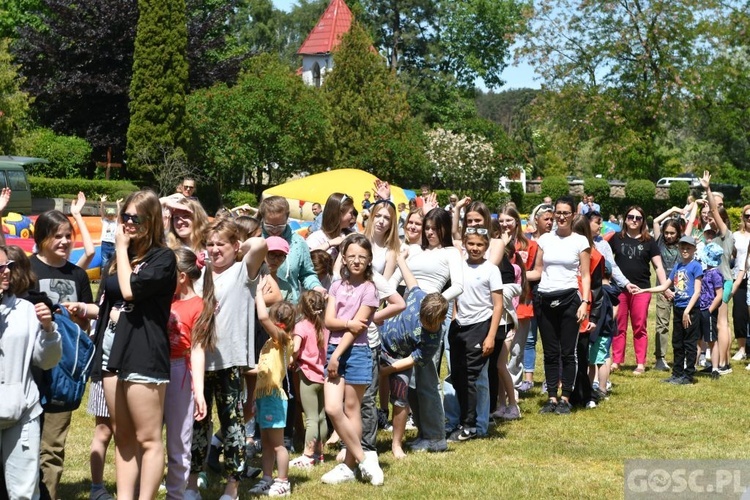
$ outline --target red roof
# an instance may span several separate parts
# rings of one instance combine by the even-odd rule
[[[311,55],[331,53],[334,48],[340,43],[341,37],[349,31],[352,23],[353,16],[351,11],[343,0],[331,0],[329,5],[314,28],[305,40],[297,53],[299,55]]]

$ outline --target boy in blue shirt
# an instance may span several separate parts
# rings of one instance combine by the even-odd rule
[[[408,290],[405,310],[396,316],[385,321],[379,329],[381,336],[381,362],[380,376],[387,379],[390,390],[390,399],[393,406],[393,430],[392,451],[396,459],[405,457],[402,446],[408,413],[408,392],[413,366],[433,357],[440,347],[442,325],[448,310],[448,301],[439,293],[427,294],[419,288],[416,280],[406,264],[403,256],[399,255],[397,260]],[[444,451],[446,447],[445,439],[440,442],[425,442],[425,449],[432,451]],[[438,387],[434,386],[435,397],[440,398]]]
[[[681,261],[675,265],[667,281],[659,286],[643,289],[636,293],[661,293],[673,286],[675,291],[673,303],[673,328],[672,343],[674,358],[672,374],[665,382],[677,385],[686,385],[694,383],[695,365],[697,357],[697,346],[700,334],[700,311],[698,305],[700,296],[703,273],[701,264],[694,259],[696,248],[696,242],[692,236],[686,235],[679,240],[679,248]]]

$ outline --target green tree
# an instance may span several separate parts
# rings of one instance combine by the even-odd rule
[[[137,160],[140,158],[156,157],[159,151],[184,145],[187,138],[184,122],[185,112],[185,98],[188,82],[186,9],[184,0],[138,0],[139,17],[136,35],[131,86],[130,121],[127,135],[128,165],[129,173],[148,178],[148,169]]]
[[[723,6],[712,0],[689,0],[678,2],[666,0],[600,0],[592,1],[544,0],[538,4],[533,27],[522,51],[535,64],[547,90],[546,99],[538,101],[540,122],[553,130],[564,131],[572,144],[571,148],[561,147],[568,166],[586,160],[585,173],[614,173],[626,178],[656,178],[667,161],[659,147],[666,130],[682,119],[686,109],[686,97],[696,91],[705,68],[709,65],[715,27],[711,20],[724,17]]]
[[[92,146],[84,139],[73,136],[63,136],[55,134],[52,130],[42,128],[29,131],[14,140],[14,149],[17,155],[45,158],[49,163],[32,164],[26,168],[29,175],[46,177],[54,179],[79,178],[91,164],[91,158]]]
[[[267,54],[249,59],[247,70],[242,73],[236,85],[218,84],[209,89],[199,90],[187,98],[188,121],[192,134],[190,153],[191,162],[202,165],[206,181],[214,185],[219,193],[225,193],[244,184],[259,196],[264,185],[281,183],[294,174],[305,171],[312,173],[321,171],[331,164],[331,126],[322,94],[316,89],[309,87],[274,55]]]
[[[413,185],[429,179],[424,154],[425,140],[419,123],[411,117],[406,97],[394,74],[387,67],[379,55],[371,50],[372,41],[361,26],[355,22],[348,34],[344,36],[334,55],[336,66],[324,82],[324,92],[330,108],[330,114],[334,130],[334,168],[358,168],[398,184]]]
[[[22,125],[29,106],[29,96],[19,88],[23,80],[18,76],[18,66],[14,64],[8,49],[9,43],[7,39],[0,39],[0,153],[7,154],[11,153],[13,139]]]
[[[16,38],[18,28],[30,24],[38,24],[39,20],[35,14],[42,2],[41,0],[4,0],[0,6],[0,39],[7,38]]]

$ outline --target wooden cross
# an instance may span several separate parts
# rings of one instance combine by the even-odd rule
[[[107,152],[107,162],[96,162],[96,167],[106,167],[105,179],[110,181],[110,168],[121,168],[123,164],[119,163],[112,163],[112,148],[113,147],[109,146]]]

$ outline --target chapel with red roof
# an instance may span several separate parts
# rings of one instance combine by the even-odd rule
[[[325,79],[325,75],[333,69],[333,59],[332,52],[341,41],[341,37],[350,30],[353,18],[352,12],[343,0],[332,0],[316,25],[304,41],[297,53],[302,56],[302,66],[300,70],[303,80],[308,85],[320,87]]]

